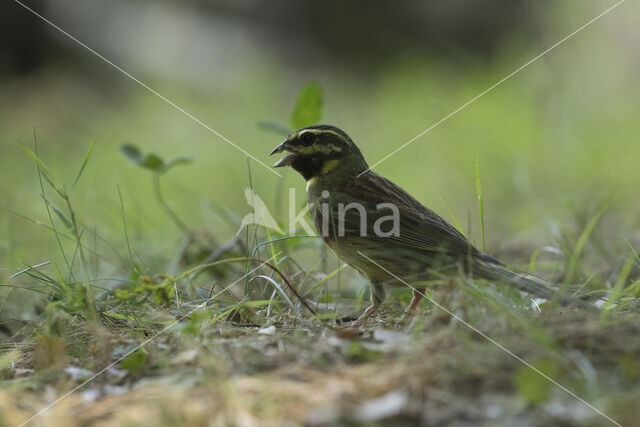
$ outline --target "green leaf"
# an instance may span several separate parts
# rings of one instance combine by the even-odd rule
[[[179,157],[167,162],[164,166],[164,172],[168,171],[170,169],[175,166],[187,164],[193,162],[193,158],[189,157]]]
[[[164,161],[158,156],[152,153],[145,156],[141,152],[138,147],[131,143],[128,143],[121,145],[120,150],[133,164],[157,172],[162,172],[165,167]]]
[[[146,353],[141,349],[137,349],[137,350],[128,355],[122,360],[121,364],[121,368],[127,370],[131,372],[137,372],[141,370],[145,365],[148,357]]]
[[[95,139],[91,144],[84,158],[80,168],[77,173],[76,176],[71,185],[70,190],[71,191],[80,178],[91,156],[91,155],[96,143]]]
[[[316,83],[312,82],[303,87],[299,94],[293,111],[291,115],[290,121],[293,129],[298,129],[307,126],[317,124],[322,117],[323,99],[321,86]]]
[[[517,370],[514,377],[514,381],[517,392],[531,404],[539,404],[549,400],[554,384],[538,372],[526,366],[523,366]],[[559,369],[557,365],[552,360],[539,360],[531,364],[539,371],[551,378],[557,376]]]
[[[158,156],[152,153],[150,153],[144,157],[144,161],[139,165],[145,168],[149,169],[155,172],[163,172],[165,169],[165,164],[163,160]]]
[[[154,153],[150,153],[146,155],[142,154],[138,147],[131,143],[126,143],[120,146],[120,151],[135,165],[148,169],[157,173],[163,173],[174,167],[179,165],[191,163],[193,159],[189,157],[179,157],[168,162],[166,162],[160,157]]]
[[[133,164],[138,165],[143,162],[142,155],[138,147],[133,144],[129,143],[125,143],[120,146],[120,150]]]

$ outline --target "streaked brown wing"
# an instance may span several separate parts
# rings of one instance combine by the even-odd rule
[[[370,171],[355,179],[346,185],[341,185],[338,190],[334,189],[332,205],[336,206],[336,202],[348,203],[357,201],[365,206],[368,215],[367,222],[367,239],[376,241],[380,244],[391,249],[394,247],[419,251],[445,253],[453,257],[483,256],[460,232],[435,213],[423,205],[401,188],[387,179]],[[373,229],[373,225],[378,218],[389,215],[391,210],[379,210],[375,207],[381,203],[392,203],[396,205],[400,214],[400,235],[387,237],[376,236]],[[360,216],[356,210],[348,210],[344,216],[346,233],[356,234],[360,232]]]

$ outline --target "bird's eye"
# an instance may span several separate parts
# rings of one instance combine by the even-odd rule
[[[314,134],[309,132],[305,133],[301,136],[301,144],[307,147],[313,144],[315,140],[316,139]]]

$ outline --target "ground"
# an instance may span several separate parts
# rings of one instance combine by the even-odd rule
[[[102,311],[96,320],[83,320],[71,315],[59,320],[70,326],[60,335],[33,332],[32,325],[23,325],[22,334],[3,340],[3,349],[13,348],[11,361],[3,357],[2,419],[5,425],[18,425],[49,404],[56,404],[33,420],[34,425],[328,425],[338,424],[351,425],[608,425],[607,416],[623,425],[633,425],[638,415],[640,349],[637,307],[608,313],[542,303],[540,309],[524,309],[525,299],[507,299],[491,286],[476,286],[461,278],[459,285],[472,287],[473,293],[459,289],[451,282],[427,295],[454,311],[456,318],[425,300],[414,315],[402,314],[407,295],[391,296],[381,311],[358,329],[334,320],[312,319],[299,303],[297,310],[280,308],[274,316],[262,303],[238,307],[219,319],[214,308],[198,310],[177,319],[169,311],[141,305],[136,320]]]

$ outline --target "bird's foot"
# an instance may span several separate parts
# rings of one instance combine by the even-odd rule
[[[370,316],[373,313],[378,309],[378,305],[372,305],[365,309],[365,310],[360,317],[353,322],[350,326],[356,328],[362,326],[362,325]]]

